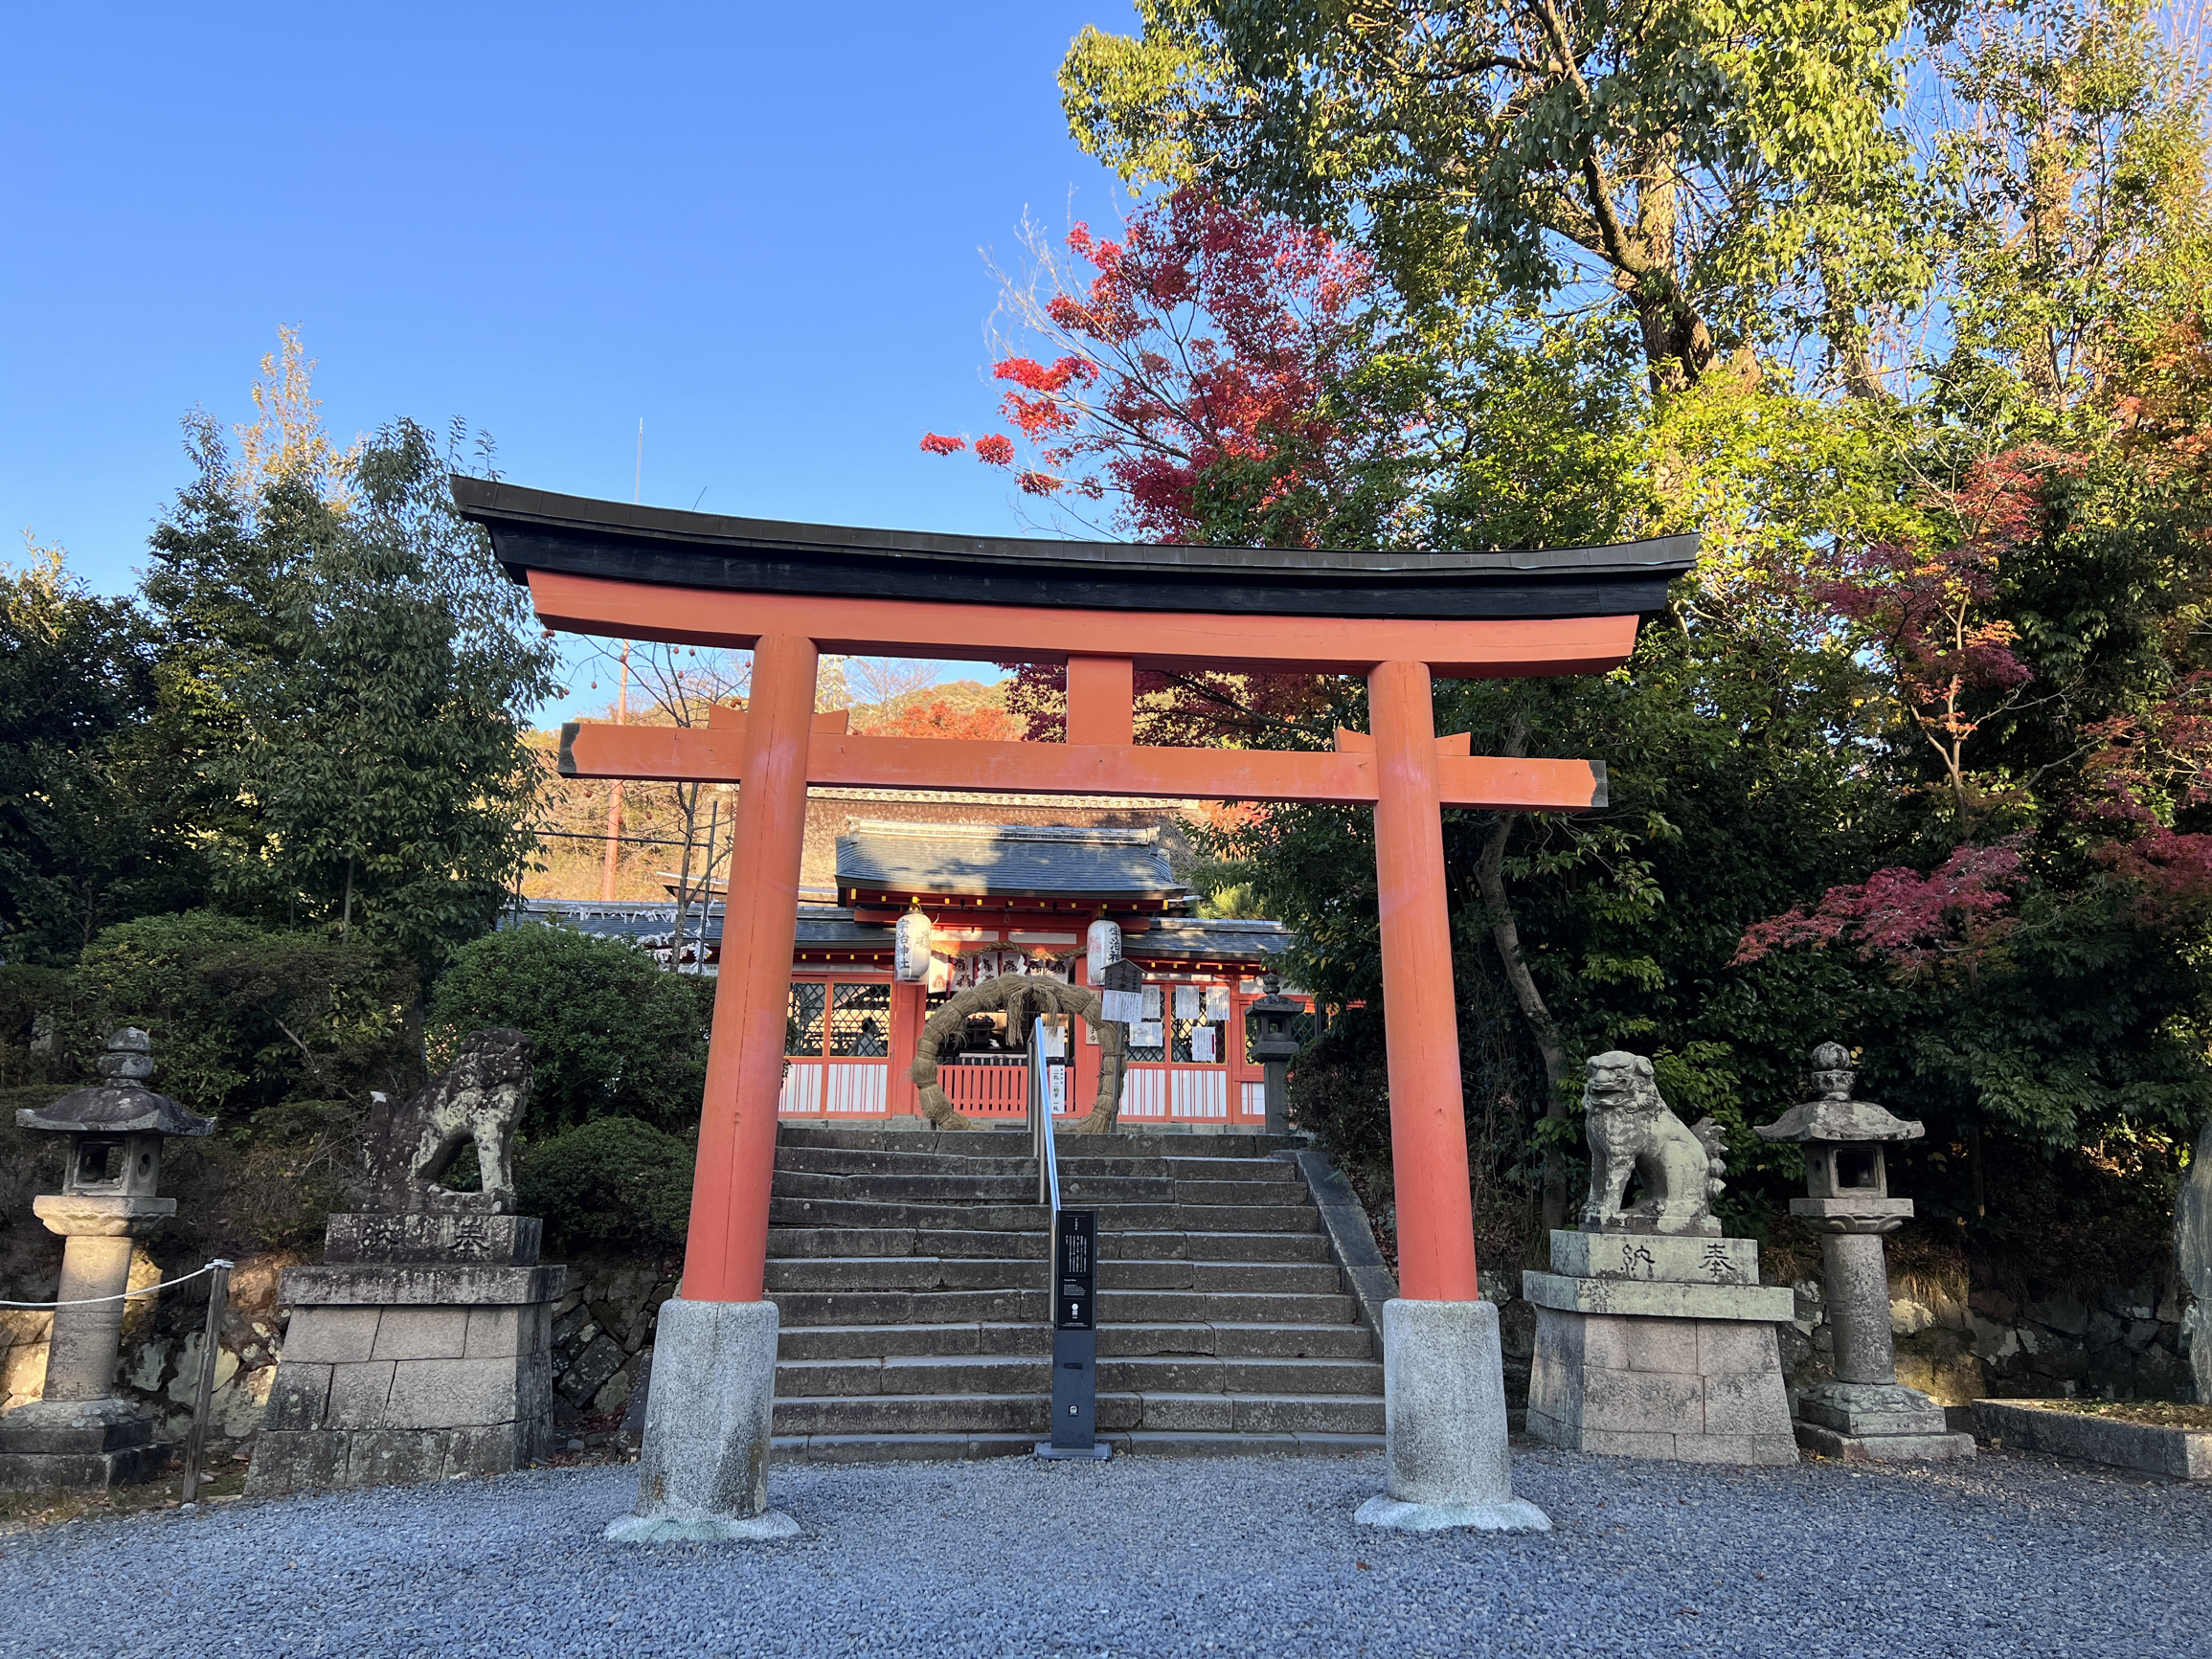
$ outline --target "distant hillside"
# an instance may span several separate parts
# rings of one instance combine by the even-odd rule
[[[718,788],[628,781],[622,788],[621,835],[614,894],[617,899],[664,900],[669,895],[664,873],[683,870],[687,838],[692,851],[693,880],[700,878],[710,825],[716,833],[716,879],[727,876],[729,798]],[[542,758],[546,782],[540,841],[541,870],[525,880],[524,892],[529,897],[594,898],[601,892],[611,785],[603,780],[560,777],[555,771],[558,731],[537,731],[529,740]],[[1005,683],[965,679],[910,690],[878,703],[850,705],[852,729],[885,734],[1010,739],[1021,736],[1021,725],[1005,711]],[[633,723],[669,725],[665,709],[633,711]]]

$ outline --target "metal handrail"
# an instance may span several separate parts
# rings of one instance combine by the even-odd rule
[[[1057,1222],[1061,1204],[1053,1132],[1049,1064],[1044,1052],[1044,1022],[1041,1017],[1035,1020],[1030,1046],[1029,1097],[1034,1151],[1039,1160],[1039,1204],[1050,1204],[1051,1232],[1048,1251],[1056,1250]]]

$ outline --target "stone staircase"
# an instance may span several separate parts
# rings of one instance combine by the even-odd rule
[[[1049,1228],[1025,1134],[997,1130],[946,1133],[784,1127],[779,1132],[766,1292],[779,1307],[781,1326],[774,1423],[777,1457],[838,1462],[1026,1454],[1050,1431]],[[1063,1204],[1098,1211],[1098,1430],[1119,1451],[1152,1455],[1333,1454],[1383,1446],[1382,1370],[1298,1167],[1266,1135],[1117,1135],[1057,1138]]]

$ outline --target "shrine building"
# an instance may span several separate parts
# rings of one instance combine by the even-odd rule
[[[1196,1131],[1249,1131],[1265,1123],[1262,1069],[1246,1050],[1246,1013],[1293,938],[1278,922],[1197,917],[1199,895],[1174,876],[1168,850],[1177,836],[1173,818],[1140,826],[937,821],[843,815],[830,867],[813,872],[797,916],[779,1116],[790,1121],[882,1126],[902,1118],[922,1127],[916,1088],[908,1074],[923,1020],[959,990],[1009,973],[1086,982],[1085,929],[1101,915],[1119,925],[1124,957],[1143,971],[1143,1020],[1133,1026],[1119,1116],[1128,1123]],[[694,906],[680,918],[675,905],[543,899],[524,902],[514,921],[565,924],[650,950],[675,972],[718,973],[723,905]],[[1001,1014],[972,1020],[956,1047],[940,1055],[939,1082],[954,1106],[971,1118],[1017,1123],[1025,1111],[1027,1038]],[[1099,1054],[1095,1036],[1079,1022],[1050,1032],[1059,1053],[1048,1053],[1056,1113],[1079,1115],[1097,1091]],[[913,908],[931,918],[931,960],[926,979],[901,984],[892,975],[896,924]]]

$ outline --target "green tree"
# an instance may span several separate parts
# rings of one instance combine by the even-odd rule
[[[408,1028],[418,988],[412,966],[385,950],[300,932],[270,931],[238,917],[195,911],[135,919],[104,930],[78,959],[57,1012],[56,1033],[64,1063],[84,1077],[109,1032],[126,1024],[147,1028],[154,1042],[159,1087],[194,1110],[217,1116],[231,1132],[285,1132],[291,1125],[282,1109],[302,1102],[343,1103],[351,1118],[365,1111],[372,1088],[402,1093],[419,1080],[418,1054]]]
[[[461,460],[461,430],[441,439],[412,421],[397,421],[340,457],[300,426],[312,417],[301,369],[278,433],[247,432],[245,471],[212,421],[192,424],[195,478],[155,534],[146,594],[167,644],[160,669],[162,736],[195,779],[194,814],[218,900],[228,908],[279,923],[326,927],[401,951],[428,973],[491,925],[535,851],[532,822],[540,774],[525,743],[527,714],[553,687],[553,652],[530,621],[526,597],[499,573],[484,534],[456,516],[444,482]]]
[[[601,1117],[523,1148],[516,1168],[520,1202],[524,1211],[543,1217],[558,1247],[628,1253],[643,1247],[665,1251],[681,1248],[688,1218],[696,1148],[688,1140],[628,1116]]]
[[[1944,235],[1952,252],[1952,341],[1938,378],[1938,409],[1971,422],[1990,439],[2066,436],[2065,416],[2107,391],[2132,342],[2201,304],[2212,269],[2205,168],[2206,83],[2195,49],[2163,37],[2156,18],[2130,0],[2036,0],[1978,15],[1944,41],[1935,62],[1964,116],[1936,134],[1931,161],[1952,206]]]
[[[147,766],[155,757],[138,738],[155,699],[155,641],[144,615],[130,600],[96,597],[67,574],[59,549],[33,548],[23,570],[0,569],[0,960],[65,961],[112,920],[183,900],[194,889],[190,852]]]
[[[1486,291],[1497,277],[1521,293],[1546,297],[1573,282],[1610,291],[1632,316],[1656,385],[1694,382],[1725,355],[1819,325],[1848,352],[1862,341],[1864,308],[1911,297],[1930,275],[1925,253],[1898,234],[1918,193],[1905,145],[1890,123],[1904,83],[1894,54],[1907,23],[1907,4],[1803,0],[1792,5],[1559,6],[1554,0],[1499,0],[1487,6],[1140,0],[1140,34],[1130,38],[1084,29],[1060,72],[1064,101],[1076,140],[1137,181],[1202,182],[1221,194],[1366,235],[1399,292],[1416,300]]]

